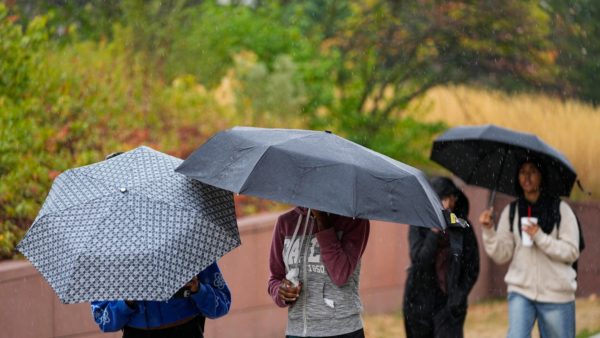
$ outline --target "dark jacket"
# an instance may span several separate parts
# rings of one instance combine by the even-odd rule
[[[469,293],[476,281],[479,273],[479,257],[476,237],[471,227],[465,228],[448,228],[445,233],[434,233],[430,229],[415,226],[411,226],[409,232],[411,266],[409,270],[405,289],[404,306],[405,324],[408,337],[462,337],[462,328],[466,314]],[[442,236],[447,236],[451,244],[448,252],[450,256],[447,268],[447,289],[445,293],[441,288],[436,271],[436,260]]]
[[[466,315],[469,293],[475,283],[479,273],[479,257],[476,237],[471,227],[462,228],[452,225],[443,232],[435,233],[430,229],[410,226],[409,237],[411,265],[408,272],[403,309],[404,313],[407,338],[422,337],[440,337],[459,338],[463,337],[463,326]],[[469,202],[465,195],[456,186],[450,178],[444,177],[435,177],[430,182],[432,187],[442,201],[446,197],[455,196],[454,213],[459,217],[466,220],[469,212]]]

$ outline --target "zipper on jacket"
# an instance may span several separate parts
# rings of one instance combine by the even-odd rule
[[[307,259],[308,249],[310,241],[305,239],[305,244],[303,250],[304,250],[303,261],[303,268],[304,284],[306,284],[307,278]],[[304,296],[303,313],[303,336],[307,336],[307,321],[306,310],[308,298],[307,300],[307,292],[303,292]],[[308,231],[307,236],[311,236],[313,228],[313,223],[310,219],[310,214],[307,214],[310,226]]]

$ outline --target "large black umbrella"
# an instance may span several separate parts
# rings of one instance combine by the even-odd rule
[[[182,160],[146,147],[140,147],[108,160],[64,172],[56,178],[40,212],[18,248],[42,274],[64,303],[98,300],[131,299],[136,300],[167,300],[183,285],[203,269],[240,244],[232,193],[202,183],[173,172]]]
[[[383,220],[429,227],[446,227],[441,211],[442,207],[437,196],[419,170],[328,132],[301,130],[237,127],[216,134],[197,150],[175,170],[180,173],[205,183],[238,193],[251,195],[291,204],[317,209],[350,217]]]
[[[434,141],[431,155],[431,159],[449,170],[467,183],[491,189],[512,195],[516,195],[515,187],[517,183],[515,181],[518,165],[528,158],[533,158],[541,162],[544,166],[547,183],[544,187],[549,193],[564,196],[569,196],[576,179],[576,172],[572,165],[565,156],[547,144],[535,135],[511,130],[493,125],[463,126],[451,128]]]

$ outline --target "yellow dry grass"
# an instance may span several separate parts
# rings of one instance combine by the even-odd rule
[[[505,301],[490,301],[470,305],[465,325],[465,337],[482,338],[500,338],[506,336],[508,319],[507,304]],[[365,316],[365,329],[366,337],[371,338],[405,338],[403,319],[401,313],[396,314],[376,315],[371,315]],[[589,337],[596,333],[600,332],[600,300],[595,297],[577,299],[576,304],[576,316],[577,338]],[[534,336],[538,336],[536,327]]]
[[[450,86],[448,87],[438,87],[431,90],[420,100],[413,102],[413,107],[417,111],[429,111],[424,115],[419,113],[418,118],[430,121],[443,121],[450,126],[465,125],[493,124],[521,131],[533,133],[564,154],[574,166],[586,190],[591,191],[593,199],[597,199],[600,194],[600,158],[600,109],[574,100],[564,100],[540,94],[507,94],[500,92],[460,86]],[[580,199],[586,198],[578,188],[574,188],[572,197]],[[429,109],[418,109],[424,107]]]

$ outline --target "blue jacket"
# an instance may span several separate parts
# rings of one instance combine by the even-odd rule
[[[215,318],[220,317],[228,313],[231,302],[231,294],[216,263],[215,262],[198,274],[199,288],[198,292],[187,298],[173,298],[167,301],[136,301],[136,309],[129,307],[124,300],[110,301],[93,301],[91,305],[92,313],[95,321],[103,332],[117,331],[126,326],[138,328],[153,328],[172,323],[196,315],[202,315],[209,318]]]

